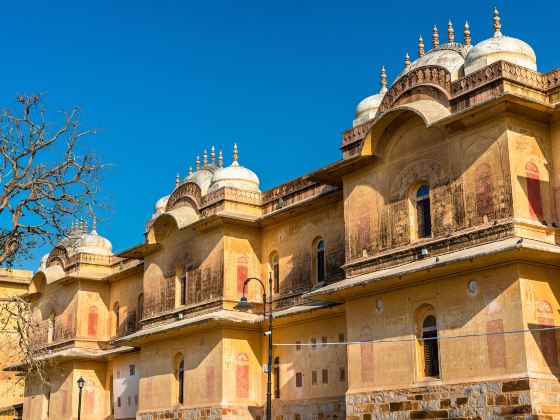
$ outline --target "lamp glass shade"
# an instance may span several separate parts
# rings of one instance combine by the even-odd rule
[[[78,388],[81,389],[82,389],[85,383],[85,380],[81,377],[77,380]]]
[[[247,310],[251,308],[251,306],[248,302],[246,297],[244,296],[242,296],[238,304],[234,306],[234,309],[241,310]]]

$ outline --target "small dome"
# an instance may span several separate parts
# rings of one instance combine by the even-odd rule
[[[532,47],[523,41],[509,36],[504,36],[500,35],[484,40],[474,46],[465,59],[465,75],[469,74],[484,67],[500,60],[506,61],[537,71],[536,55]]]
[[[247,168],[246,168],[238,164],[238,157],[237,146],[234,144],[234,161],[230,166],[222,168],[218,168],[214,173],[211,179],[211,183],[208,192],[212,192],[226,186],[251,191],[259,191],[259,186],[260,182],[256,174]]]
[[[43,255],[40,261],[40,263],[38,271],[41,270],[45,269],[47,266],[47,261],[50,254],[51,253],[46,253],[48,254]]]
[[[210,185],[214,171],[216,170],[215,166],[211,165],[207,165],[189,175],[185,180],[185,182],[192,182],[196,184],[200,187],[202,196],[206,194]]]
[[[158,200],[155,205],[155,211],[153,215],[152,214],[152,219],[153,219],[163,212],[165,212],[166,207],[170,197],[170,195],[166,195]]]
[[[398,75],[397,79],[408,72],[417,68],[425,66],[439,66],[444,68],[450,72],[452,81],[456,80],[462,76],[462,67],[465,61],[465,57],[471,46],[467,46],[460,43],[447,43],[438,46],[429,51],[425,54],[414,61]]]
[[[373,119],[376,115],[379,107],[386,91],[387,91],[386,84],[386,76],[385,69],[386,68],[382,67],[381,72],[381,89],[379,93],[370,96],[360,101],[358,105],[355,110],[353,125],[354,127],[367,121]]]
[[[95,225],[90,233],[86,233],[84,227],[80,221],[80,225],[76,224],[72,229],[68,236],[60,242],[60,246],[64,247],[69,256],[81,253],[86,253],[100,255],[107,255],[105,256],[113,255],[111,242],[97,233],[95,229]]]
[[[83,234],[77,241],[74,247],[76,253],[87,253],[99,255],[113,255],[112,250],[112,245],[110,241],[105,238],[101,236],[93,229],[92,232]]]
[[[536,55],[530,45],[516,38],[505,36],[501,33],[501,21],[497,7],[494,10],[494,33],[493,37],[482,41],[473,47],[465,59],[465,63],[464,70],[466,75],[471,73],[495,62],[502,60],[510,62],[532,70],[537,70]]]

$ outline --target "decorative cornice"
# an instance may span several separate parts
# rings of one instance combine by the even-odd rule
[[[393,84],[384,96],[379,108],[379,112],[382,113],[394,106],[394,105],[403,94],[413,88],[420,85],[430,85],[440,87],[450,98],[451,86],[451,75],[444,67],[438,66],[423,66],[405,73]]]
[[[224,200],[253,205],[262,205],[262,193],[258,191],[250,191],[239,189],[232,187],[224,187],[202,197],[201,204],[201,208],[204,208],[216,203]]]
[[[187,182],[178,186],[173,192],[169,198],[166,207],[166,211],[173,209],[174,205],[182,198],[187,197],[191,198],[196,204],[199,209],[201,206],[201,192],[200,187],[195,183],[191,182]]]
[[[343,147],[353,143],[357,141],[361,141],[364,137],[367,132],[372,125],[374,120],[372,119],[343,132],[342,136],[343,138]]]

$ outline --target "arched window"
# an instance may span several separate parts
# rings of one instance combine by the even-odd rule
[[[417,237],[420,238],[431,237],[431,227],[430,204],[430,190],[428,185],[424,184],[418,188],[415,198],[416,217],[417,225]]]
[[[141,321],[143,317],[144,305],[144,297],[143,293],[140,293],[137,300],[137,319],[136,317],[137,326],[136,324],[137,329],[140,329],[141,325]]]
[[[120,324],[120,307],[118,302],[115,302],[114,306],[113,307],[114,318],[115,322],[114,326],[113,335],[117,335],[119,330]]]
[[[274,374],[274,398],[280,398],[280,370],[279,357],[276,357],[274,361],[273,376]]]
[[[175,356],[175,371],[176,393],[177,391],[176,397],[176,401],[179,405],[184,403],[184,372],[185,368],[183,355],[180,353]]]
[[[315,282],[319,284],[325,282],[325,244],[324,240],[319,238],[315,242],[315,251],[314,249],[315,255]]]
[[[270,264],[272,273],[273,283],[273,291],[276,293],[280,292],[279,291],[279,280],[280,282],[279,275],[279,257],[278,253],[275,252],[271,254],[270,260]]]
[[[432,315],[429,315],[424,318],[422,326],[422,339],[424,362],[424,376],[429,377],[439,377],[439,362],[437,332],[437,322],[436,317]]]

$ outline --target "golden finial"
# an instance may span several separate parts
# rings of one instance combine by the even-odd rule
[[[433,31],[432,38],[433,47],[435,48],[439,46],[439,37],[438,32],[437,25],[434,25]]]
[[[502,36],[501,29],[501,21],[498,9],[495,6],[494,11],[494,26],[493,24],[494,30],[494,37],[497,37]]]
[[[223,164],[223,155],[221,150],[220,149],[218,156],[218,167],[221,168],[222,168]]]
[[[387,78],[385,68],[386,67],[382,66],[381,71],[381,83],[380,81],[381,87],[381,93],[385,93],[387,90],[386,86],[387,84]]]
[[[212,146],[211,151],[210,158],[211,156],[211,164],[214,165],[215,163],[215,150],[214,146]]]
[[[237,163],[238,159],[238,148],[236,143],[234,143],[233,161],[235,163]]]
[[[464,43],[467,47],[468,46],[471,44],[471,39],[470,30],[468,22],[466,20],[463,35],[464,33]]]
[[[418,44],[418,54],[419,56],[423,56],[425,54],[423,38],[421,34],[419,37]]]
[[[203,154],[203,164],[205,167],[208,163],[208,160],[207,151],[205,147]]]
[[[178,187],[180,183],[180,177],[178,172],[176,175],[175,183],[175,187]]]
[[[449,20],[448,23],[448,42],[450,43],[454,43],[454,31],[453,26],[451,20]]]
[[[198,154],[196,157],[196,162],[195,162],[196,164],[195,169],[196,167],[196,171],[200,170],[200,157]]]
[[[191,175],[192,175],[193,172],[192,167],[193,166],[189,166],[189,169],[188,174]]]
[[[408,52],[407,52],[405,56],[405,67],[408,68],[409,68],[411,63],[410,62],[410,58]]]

